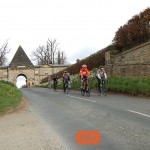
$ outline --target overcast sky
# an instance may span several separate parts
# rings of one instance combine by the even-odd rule
[[[111,44],[116,32],[120,26],[125,24],[132,17],[137,14],[143,11],[148,7],[150,7],[150,0],[0,0],[0,45],[2,45],[7,39],[9,43],[9,48],[11,48],[11,52],[8,56],[9,56],[8,62],[9,64],[16,51],[20,44],[30,59],[31,51],[36,49],[40,45],[45,45],[48,39],[56,39],[59,44],[59,48],[66,53],[67,59],[69,63],[75,63],[77,59],[82,59]]]

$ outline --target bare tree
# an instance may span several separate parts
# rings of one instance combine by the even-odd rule
[[[48,49],[44,46],[39,46],[36,50],[32,52],[32,54],[35,58],[35,60],[36,60],[38,65],[43,65],[47,64],[47,65],[51,63],[51,58],[49,57],[51,57]]]
[[[0,66],[4,65],[7,61],[6,54],[10,52],[10,49],[8,47],[8,41],[6,41],[2,46],[0,49]]]
[[[64,51],[62,51],[61,54],[61,64],[65,64],[67,62],[67,58]]]
[[[59,64],[65,64],[67,59],[67,58],[64,52],[59,50],[57,54],[56,62]]]
[[[48,39],[47,44],[48,44],[51,55],[51,60],[53,65],[55,63],[54,59],[55,61],[55,55],[58,50],[58,44],[56,40],[57,39],[52,40]]]
[[[66,61],[66,55],[65,57],[64,52],[60,52],[59,47],[58,49],[58,44],[56,40],[57,39],[52,40],[48,39],[46,46],[39,46],[36,50],[32,52],[32,55],[35,59],[38,65],[42,65],[46,64],[46,65],[58,63],[59,64],[64,64]]]
[[[61,55],[59,50],[57,56],[56,60],[58,64],[61,64]]]

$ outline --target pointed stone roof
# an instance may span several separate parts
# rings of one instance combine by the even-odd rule
[[[20,45],[18,48],[18,49],[15,54],[9,66],[12,67],[23,66],[30,67],[34,65],[32,63],[24,51]]]

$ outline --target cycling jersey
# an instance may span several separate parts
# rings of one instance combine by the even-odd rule
[[[68,73],[64,73],[63,76],[63,81],[67,79],[69,81],[70,81],[70,77]]]
[[[58,77],[57,75],[53,75],[52,79],[55,81],[57,81]]]
[[[90,74],[90,73],[88,69],[80,69],[80,73],[79,73],[81,78],[88,76],[89,78]]]
[[[98,70],[97,73],[97,77],[100,79],[107,79],[107,76],[105,71],[104,70],[100,71],[102,70]]]

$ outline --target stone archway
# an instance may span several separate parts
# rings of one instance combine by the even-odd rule
[[[17,82],[17,78],[20,76],[21,76],[25,77],[26,81],[26,87],[34,87],[34,80],[33,79],[29,77],[29,75],[24,74],[26,73],[19,73],[18,75],[17,73],[15,80],[16,78],[16,82]]]
[[[19,77],[23,76],[25,79],[25,83],[24,87],[27,87],[27,76],[24,74],[18,74],[16,78],[16,85],[17,87],[18,77]]]
[[[14,56],[11,62],[10,62],[9,66],[4,67],[0,66],[0,80],[4,80],[7,81],[14,83],[16,86],[17,78],[17,77],[22,75],[23,76],[26,78],[26,83],[27,87],[34,87],[37,85],[39,85],[44,78],[48,77],[48,75],[52,75],[52,74],[57,72],[58,71],[62,70],[68,67],[70,65],[63,65],[65,64],[60,65],[56,64],[58,65],[52,64],[54,65],[40,65],[34,66],[31,61],[28,57],[25,52],[22,48],[20,45]]]

